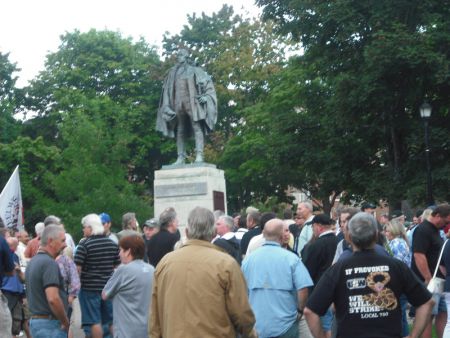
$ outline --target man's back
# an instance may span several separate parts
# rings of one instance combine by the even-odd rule
[[[2,278],[4,277],[4,273],[10,273],[14,268],[14,263],[12,257],[10,253],[9,247],[5,239],[0,235],[0,287],[2,283]],[[11,336],[7,334],[11,333],[11,326],[12,322],[11,315],[10,311],[8,307],[8,302],[5,296],[1,293],[0,289],[0,337]],[[1,223],[1,217],[0,220]]]
[[[75,264],[82,267],[80,277],[82,289],[93,291],[101,291],[112,274],[114,270],[114,268],[120,264],[118,245],[103,235],[94,235],[87,238],[86,240],[79,244],[74,260]]]
[[[315,284],[316,284],[326,269],[331,266],[336,250],[337,244],[336,237],[333,233],[329,233],[320,237],[316,240],[310,244],[304,252],[302,261],[308,270]]]
[[[240,241],[241,253],[242,255],[246,255],[247,250],[251,239],[256,236],[262,233],[261,228],[258,226],[251,229],[243,235],[241,242]]]
[[[164,229],[162,229],[157,233],[149,240],[147,253],[148,257],[149,263],[155,267],[164,256],[168,253],[174,250],[174,247],[178,239],[177,235],[171,233]]]
[[[286,332],[289,327],[293,325],[297,317],[298,300],[297,291],[310,286],[313,284],[308,272],[297,255],[283,248],[277,243],[268,240],[263,246],[246,257],[242,264],[242,269],[248,284],[250,303],[257,319],[256,327],[259,334],[264,337],[278,336]]]
[[[240,245],[238,241],[234,235],[233,236],[229,236],[216,239],[213,243],[217,246],[223,249],[229,254],[236,260],[238,264],[241,264],[241,260]]]
[[[5,239],[1,236],[0,237],[0,287],[1,285],[2,277],[5,272],[9,272],[13,271],[14,268],[14,264],[12,256],[8,245]]]
[[[429,300],[430,295],[424,287],[405,264],[398,260],[376,254],[373,250],[354,253],[351,257],[341,260],[327,270],[315,288],[308,301],[307,307],[319,315],[323,315],[333,301],[335,305],[338,328],[338,337],[361,337],[368,338],[401,337],[401,310],[399,300],[400,294],[406,294],[410,303],[415,306],[420,306]]]
[[[158,265],[155,272],[152,306],[151,337],[169,337],[173,338],[184,337],[227,337],[232,338],[236,337],[236,332],[244,333],[247,337],[253,328],[254,317],[247,300],[247,291],[243,276],[236,261],[229,255],[220,251],[210,243],[200,240],[190,240],[181,248],[165,256]]]

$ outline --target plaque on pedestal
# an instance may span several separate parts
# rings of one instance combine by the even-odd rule
[[[161,170],[155,171],[154,192],[154,211],[155,217],[159,217],[162,211],[169,207],[175,208],[181,227],[186,226],[189,212],[194,208],[198,206],[207,208],[212,211],[217,210],[221,210],[227,213],[226,202],[226,189],[225,184],[224,171],[217,169],[215,165],[204,163],[193,163],[195,164],[173,165],[163,166]]]

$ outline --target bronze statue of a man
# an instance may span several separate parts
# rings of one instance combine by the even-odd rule
[[[171,68],[164,82],[163,89],[157,116],[156,129],[162,132],[165,136],[176,137],[177,150],[178,156],[175,165],[184,164],[186,159],[186,141],[189,136],[194,135],[196,155],[195,162],[199,163],[203,162],[204,138],[207,133],[212,131],[217,120],[217,99],[215,90],[213,84],[209,75],[199,67],[192,65],[189,61],[189,55],[186,50],[180,49],[177,55],[178,64]]]

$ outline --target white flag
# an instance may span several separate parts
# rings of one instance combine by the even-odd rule
[[[0,216],[4,223],[7,228],[15,228],[19,229],[23,227],[23,207],[22,202],[20,181],[19,174],[19,166],[17,166],[14,171],[4,188],[0,195]]]

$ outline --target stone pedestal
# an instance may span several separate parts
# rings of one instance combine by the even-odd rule
[[[155,171],[154,192],[154,216],[158,218],[162,211],[169,207],[174,207],[177,213],[181,227],[186,226],[189,212],[194,208],[198,206],[207,208],[212,211],[217,210],[223,210],[226,214],[226,188],[225,184],[224,171],[217,169],[215,165],[204,163],[200,164],[193,164],[164,166],[161,170]]]

